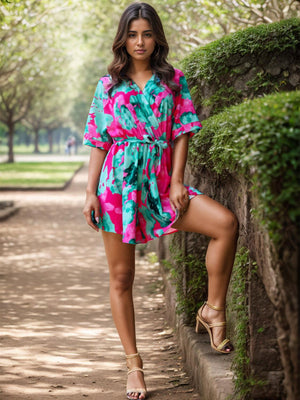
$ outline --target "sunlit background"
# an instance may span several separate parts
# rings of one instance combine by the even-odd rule
[[[111,46],[119,18],[124,8],[132,1],[118,0],[69,0],[65,1],[51,0],[9,0],[0,0],[0,21],[1,25],[0,40],[0,157],[9,153],[9,160],[13,161],[15,153],[67,153],[67,139],[77,140],[72,152],[85,151],[81,147],[82,135],[90,103],[99,77],[106,73],[106,68],[112,59]],[[299,15],[300,5],[299,1],[226,0],[222,1],[198,0],[187,1],[171,0],[163,1],[155,0],[150,2],[157,10],[163,22],[170,47],[169,61],[175,66],[189,53],[198,47],[236,30],[262,23],[269,23]]]

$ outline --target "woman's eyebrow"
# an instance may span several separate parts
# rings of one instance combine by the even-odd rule
[[[147,30],[143,31],[143,33],[148,32],[152,32],[151,28],[150,30]],[[127,31],[130,32],[137,33],[137,31],[131,30]]]

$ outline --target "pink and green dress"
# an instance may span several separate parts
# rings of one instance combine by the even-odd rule
[[[160,236],[176,232],[178,230],[171,227],[178,217],[178,213],[174,212],[170,205],[169,196],[170,182],[172,171],[172,152],[175,138],[188,133],[190,137],[202,128],[194,108],[185,77],[180,70],[176,69],[174,80],[180,87],[180,91],[175,95],[154,73],[142,91],[133,81],[124,81],[112,90],[111,97],[107,94],[111,80],[108,74],[99,80],[89,113],[85,130],[83,144],[99,148],[108,151],[101,170],[97,194],[100,202],[100,215],[99,228],[105,231],[122,234],[122,242],[132,244],[145,243]],[[195,188],[185,185],[191,198],[202,193]]]

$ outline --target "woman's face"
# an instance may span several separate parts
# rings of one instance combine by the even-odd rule
[[[150,62],[150,57],[154,50],[156,42],[155,43],[154,34],[148,20],[141,18],[134,20],[130,23],[125,46],[128,53],[134,60],[138,61],[142,61],[149,60]]]

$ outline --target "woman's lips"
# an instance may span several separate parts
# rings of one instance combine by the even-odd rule
[[[136,50],[135,52],[139,53],[140,54],[144,53],[146,50]]]

